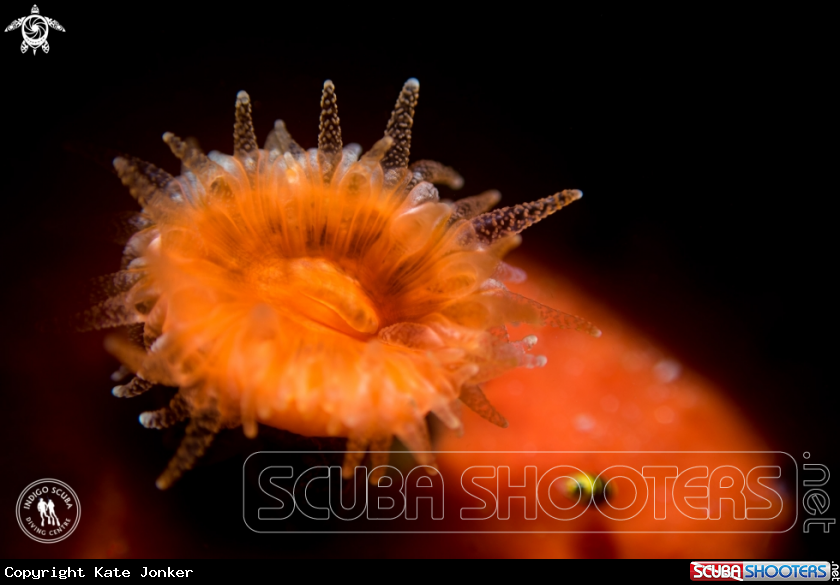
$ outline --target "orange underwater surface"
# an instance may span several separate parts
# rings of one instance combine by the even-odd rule
[[[511,330],[512,339],[534,334],[540,339],[532,352],[547,356],[546,367],[516,370],[485,385],[486,396],[509,423],[507,430],[494,427],[465,408],[463,437],[445,430],[434,447],[444,451],[761,451],[767,449],[765,442],[740,414],[722,390],[672,359],[664,348],[655,345],[617,315],[541,265],[516,253],[510,263],[525,270],[529,279],[510,288],[537,301],[586,318],[603,330],[600,338],[555,329],[520,326]],[[542,515],[536,520],[526,520],[512,511],[509,522],[482,525],[486,530],[539,531],[575,530],[581,532],[561,534],[508,534],[488,542],[481,555],[510,557],[731,558],[767,558],[779,546],[780,536],[766,533],[726,534],[730,530],[743,530],[725,510],[715,525],[716,534],[672,534],[696,529],[696,522],[671,510],[663,521],[643,512],[621,523],[622,533],[597,533],[614,529],[592,505],[570,527]],[[706,466],[733,465],[741,469],[780,463],[772,454],[739,455],[698,453],[680,455],[681,465]],[[618,462],[614,453],[565,453],[556,455],[558,462],[595,475]],[[783,487],[770,481],[782,498],[760,530],[782,532],[793,523],[795,504]],[[438,461],[443,475],[457,477],[464,468],[484,463],[493,466],[492,458],[466,454],[440,454]],[[633,456],[634,467],[673,464],[669,456],[652,453]],[[525,453],[504,456],[505,463],[536,464],[546,458]],[[672,502],[671,482],[665,490],[660,484],[653,498],[668,507]],[[616,507],[629,505],[627,489],[615,493]],[[745,489],[747,507],[768,505]],[[511,472],[511,484],[523,485],[522,469]],[[499,489],[500,500],[506,491]]]

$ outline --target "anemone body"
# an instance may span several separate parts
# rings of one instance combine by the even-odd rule
[[[502,262],[502,256],[519,242],[518,232],[581,196],[573,189],[524,205],[490,211],[500,198],[494,191],[452,202],[440,200],[434,183],[460,188],[462,180],[451,168],[425,160],[409,165],[410,138],[419,85],[413,79],[405,84],[383,138],[362,156],[359,145],[343,146],[333,83],[325,82],[318,148],[301,149],[278,120],[263,148],[258,148],[251,121],[249,97],[243,91],[237,96],[233,155],[204,152],[168,133],[163,137],[184,166],[177,178],[143,161],[121,156],[113,162],[119,175],[143,208],[135,223],[140,229],[126,245],[123,270],[111,276],[115,294],[88,313],[95,327],[130,325],[135,338],[108,337],[108,348],[135,378],[113,390],[117,396],[133,396],[158,384],[179,388],[169,407],[141,415],[142,424],[158,429],[189,418],[184,441],[157,485],[164,489],[195,463],[220,428],[242,425],[247,436],[256,436],[259,423],[305,435],[348,437],[347,473],[368,448],[385,451],[395,434],[425,463],[431,463],[425,418],[431,411],[451,428],[459,428],[459,402],[500,426],[508,424],[484,397],[479,385],[512,368],[542,366],[546,359],[528,353],[537,338],[511,341],[504,326],[514,321],[574,328],[598,335],[591,324],[508,292],[502,281],[525,276]]]

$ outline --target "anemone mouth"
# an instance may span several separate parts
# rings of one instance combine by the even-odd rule
[[[260,295],[280,310],[286,309],[311,321],[359,339],[366,340],[376,335],[380,328],[380,320],[373,302],[357,279],[351,276],[334,262],[323,258],[299,258],[288,260],[266,262],[254,267],[253,282]]]
[[[521,279],[523,274],[501,262],[505,253],[520,242],[518,233],[581,197],[571,189],[530,203],[490,211],[500,197],[493,191],[451,202],[441,201],[434,183],[459,188],[464,181],[452,169],[428,160],[409,165],[411,132],[419,85],[413,78],[403,87],[383,138],[362,156],[358,145],[343,146],[333,83],[324,83],[318,149],[303,150],[290,136],[282,121],[277,121],[262,150],[257,146],[246,92],[237,94],[233,156],[203,151],[167,132],[163,139],[183,164],[183,173],[175,178],[144,161],[120,156],[114,162],[118,175],[144,209],[136,224],[141,228],[125,247],[123,271],[112,276],[117,294],[88,312],[93,327],[131,325],[138,329],[137,343],[110,340],[108,348],[137,377],[113,390],[117,396],[134,396],[158,384],[180,388],[169,407],[142,415],[143,426],[161,428],[189,417],[186,438],[157,485],[167,487],[195,462],[221,427],[242,425],[247,436],[256,436],[258,422],[302,434],[348,437],[347,474],[369,445],[386,452],[393,435],[399,437],[423,464],[431,462],[425,416],[434,412],[449,428],[460,429],[460,402],[502,428],[508,424],[484,397],[479,385],[515,367],[541,367],[546,359],[529,353],[537,339],[510,340],[505,324],[519,321],[598,333],[592,324],[509,292],[501,281]]]

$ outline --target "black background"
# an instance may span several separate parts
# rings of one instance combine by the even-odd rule
[[[13,494],[38,476],[46,456],[73,486],[86,482],[73,468],[71,448],[114,433],[120,439],[102,449],[124,450],[146,482],[170,452],[140,429],[122,430],[141,408],[111,399],[105,374],[113,364],[101,349],[101,333],[77,334],[51,324],[85,304],[84,282],[119,266],[111,218],[136,207],[107,165],[115,152],[129,152],[177,173],[178,165],[159,138],[163,131],[196,136],[206,149],[231,150],[233,99],[240,88],[251,93],[257,133],[265,135],[280,116],[303,146],[315,145],[321,84],[329,77],[336,83],[344,138],[367,147],[380,137],[400,86],[410,76],[422,82],[411,158],[432,158],[457,168],[466,179],[465,195],[497,187],[505,205],[535,199],[565,188],[581,188],[586,195],[558,219],[529,229],[521,252],[543,258],[672,351],[677,358],[721,386],[764,436],[769,447],[831,465],[836,449],[833,406],[835,351],[833,216],[836,116],[829,92],[828,42],[819,27],[826,15],[715,12],[567,14],[530,7],[481,8],[457,17],[453,7],[350,7],[343,14],[326,5],[306,9],[286,3],[270,10],[251,4],[159,6],[143,3],[93,9],[65,4],[40,5],[41,13],[62,22],[68,32],[50,31],[50,54],[20,54],[20,31],[0,35],[3,112],[0,253],[2,320],[3,492]],[[829,539],[810,538],[796,544],[791,553],[813,556]],[[2,17],[6,22],[29,13],[29,5],[5,4]],[[49,428],[33,431],[33,407]],[[89,423],[84,410],[109,418],[108,422]]]

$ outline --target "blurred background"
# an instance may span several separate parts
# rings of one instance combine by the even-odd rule
[[[200,4],[188,9],[143,2],[99,10],[61,4],[41,5],[41,14],[59,20],[67,32],[50,31],[50,54],[20,54],[20,31],[0,35],[5,144],[2,161],[3,226],[0,230],[3,322],[0,380],[5,420],[2,426],[2,556],[286,556],[481,555],[481,542],[462,542],[444,550],[431,538],[259,538],[243,529],[236,504],[242,458],[255,447],[232,436],[176,489],[161,495],[152,483],[177,444],[177,435],[152,433],[136,423],[137,414],[165,400],[151,395],[124,402],[111,397],[109,375],[117,363],[102,350],[103,333],[72,332],[68,316],[88,305],[89,279],[118,269],[120,254],[118,219],[137,207],[109,167],[114,154],[130,153],[177,174],[179,164],[159,138],[164,131],[197,138],[206,150],[231,151],[234,95],[243,88],[252,96],[256,131],[263,138],[280,117],[304,148],[316,145],[321,83],[335,81],[344,140],[368,147],[381,136],[402,83],[413,76],[422,83],[411,155],[452,165],[466,178],[461,194],[442,189],[442,197],[459,197],[499,188],[505,205],[536,199],[566,188],[582,188],[586,197],[552,220],[528,230],[520,254],[540,260],[722,389],[770,449],[786,451],[798,459],[808,450],[812,462],[837,465],[830,395],[835,383],[834,244],[830,201],[837,188],[826,179],[836,127],[823,60],[828,40],[816,29],[820,16],[753,13],[618,14],[605,11],[585,18],[527,8],[495,13],[486,6],[461,19],[438,9],[416,6],[407,14],[381,14],[364,5],[340,15],[322,5],[298,12],[299,6],[270,10],[242,4],[217,13]],[[40,477],[57,477],[73,486],[84,503],[88,535],[47,547],[26,540],[9,515],[21,489]],[[780,548],[782,556],[827,557],[832,537],[797,534]],[[30,14],[31,5],[6,3],[1,16],[8,21]],[[147,535],[142,544],[108,536],[109,531]]]

